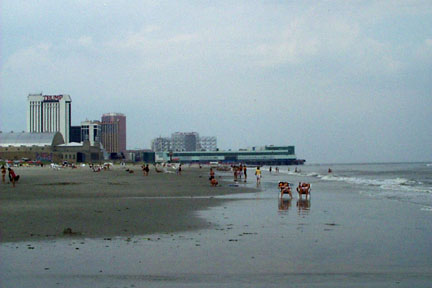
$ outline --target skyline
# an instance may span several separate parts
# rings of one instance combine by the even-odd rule
[[[72,125],[78,125],[86,119],[98,119],[106,112],[118,112],[127,115],[127,149],[151,147],[151,139],[178,131],[196,131],[201,134],[217,136],[219,148],[223,150],[269,145],[296,145],[296,156],[311,163],[330,163],[432,161],[432,134],[429,124],[432,120],[432,30],[432,3],[425,1],[369,1],[365,2],[321,1],[312,3],[268,1],[264,3],[256,1],[221,1],[217,3],[188,1],[79,1],[71,3],[59,3],[55,1],[1,1],[0,6],[0,130],[5,132],[26,130],[26,102],[28,94],[42,92],[49,95],[68,94],[72,99]]]

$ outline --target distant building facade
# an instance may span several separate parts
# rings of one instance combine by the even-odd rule
[[[199,141],[200,145],[200,150],[203,151],[217,151],[217,138],[213,136],[206,136],[204,137],[200,137]]]
[[[102,144],[106,151],[111,154],[115,153],[120,154],[126,152],[126,115],[119,113],[107,113],[102,115],[101,128],[101,140]]]
[[[297,159],[294,146],[273,146],[271,145],[259,148],[245,149],[237,151],[199,151],[155,152],[156,162],[167,162],[171,161],[183,163],[198,163],[207,164],[211,162],[217,162],[221,164],[234,164],[241,163],[249,165],[302,165],[306,160]]]
[[[200,137],[197,132],[176,132],[172,133],[170,138],[166,137],[159,137],[152,140],[152,150],[156,152],[173,151],[181,152],[182,151],[217,151],[217,140],[215,136],[207,137]]]
[[[134,162],[136,162],[155,163],[155,152],[150,150],[144,149],[138,149],[134,150],[126,150],[125,155],[126,160]]]
[[[72,142],[78,143],[82,142],[81,133],[81,126],[71,126],[70,129],[70,134],[69,141]]]
[[[166,151],[170,151],[171,149],[171,139],[166,137],[159,137],[152,140],[151,147],[152,151],[159,152]]]
[[[96,120],[92,121],[87,120],[82,122],[81,123],[81,141],[85,141],[87,140],[89,141],[91,146],[98,145],[101,141],[101,122]]]
[[[26,159],[34,161],[60,163],[67,162],[75,163],[86,162],[95,162],[104,161],[103,152],[99,145],[92,146],[89,141],[85,141],[82,143],[71,143],[65,144],[62,134],[59,132],[33,133],[24,132],[20,133],[0,133],[0,159],[7,160],[17,160]]]
[[[174,151],[195,151],[199,150],[199,134],[195,132],[176,132],[171,135],[171,150]]]
[[[43,133],[60,132],[64,138],[65,143],[70,143],[71,111],[71,97],[68,95],[45,95],[41,94],[29,94],[28,97],[27,122],[27,132],[34,133]]]

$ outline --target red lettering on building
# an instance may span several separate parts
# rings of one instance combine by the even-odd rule
[[[63,97],[63,95],[44,95],[46,96],[42,96],[44,97],[44,101],[58,101],[62,99]]]

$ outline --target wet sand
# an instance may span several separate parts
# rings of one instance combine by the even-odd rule
[[[211,196],[242,192],[246,190],[239,187],[231,187],[221,183],[222,187],[210,187],[208,180],[208,167],[204,169],[183,167],[182,175],[178,176],[172,170],[168,173],[157,173],[152,169],[149,176],[144,176],[139,166],[116,167],[108,171],[94,172],[88,167],[80,167],[76,169],[67,168],[56,171],[48,167],[25,167],[13,168],[21,177],[15,188],[10,184],[0,184],[0,201],[1,205],[0,222],[1,242],[47,239],[66,237],[104,238],[108,237],[141,235],[153,233],[168,233],[185,230],[203,228],[210,224],[194,215],[195,211],[218,205],[223,201]],[[125,171],[127,169],[135,170],[132,174]],[[72,233],[63,233],[68,227]]]

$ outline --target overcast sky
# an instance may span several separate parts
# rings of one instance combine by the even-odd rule
[[[296,155],[312,163],[402,161],[432,161],[432,1],[142,1],[86,1],[0,0],[0,37],[0,131],[26,130],[27,95],[31,93],[68,94],[72,97],[72,125],[79,125],[81,121],[99,119],[104,112],[123,112],[127,118],[127,148],[149,148],[151,139],[178,131],[196,131],[202,136],[216,136],[220,149],[235,149],[268,144],[281,145],[296,145]]]

